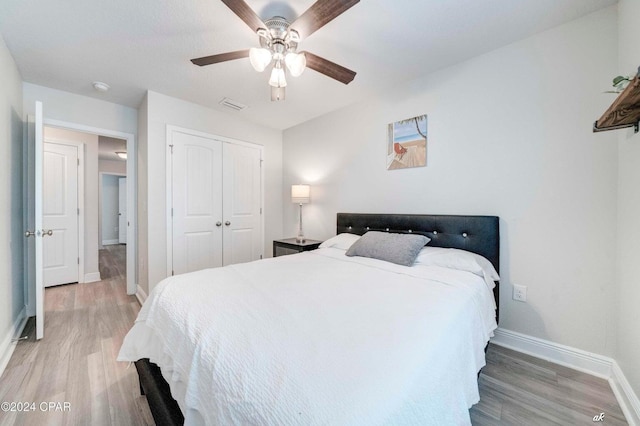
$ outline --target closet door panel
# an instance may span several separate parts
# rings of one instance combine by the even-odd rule
[[[217,140],[175,131],[172,135],[173,152],[172,157],[172,189],[171,193],[173,210],[173,274],[185,273],[206,268],[222,266],[222,228],[219,224],[222,219],[222,143]]]
[[[259,149],[241,145],[227,143],[223,144],[223,203],[224,233],[223,240],[224,250],[223,265],[246,262],[259,259],[262,253],[261,184],[261,153]]]

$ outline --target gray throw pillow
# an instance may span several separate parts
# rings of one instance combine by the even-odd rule
[[[366,233],[351,246],[345,254],[348,256],[357,256],[373,258],[390,262],[406,266],[411,266],[420,252],[420,250],[431,240],[425,236],[413,234],[402,234],[370,231]]]

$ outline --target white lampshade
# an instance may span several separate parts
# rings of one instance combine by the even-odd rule
[[[306,57],[304,53],[295,53],[289,52],[285,57],[285,63],[290,72],[292,76],[297,77],[301,75],[305,69],[306,65]]]
[[[250,52],[249,56],[251,64],[256,71],[261,72],[268,66],[272,59],[272,54],[268,49],[262,48],[250,48]]]
[[[270,77],[269,84],[273,87],[286,87],[287,83],[285,77],[285,72],[279,64],[276,64],[273,69]]]
[[[292,203],[301,204],[305,204],[310,202],[310,185],[291,185],[291,197]]]

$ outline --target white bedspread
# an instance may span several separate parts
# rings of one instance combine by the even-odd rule
[[[476,374],[484,364],[484,348],[495,327],[493,296],[482,278],[467,272],[431,266],[406,267],[372,259],[344,256],[344,250],[330,248],[175,276],[160,282],[150,295],[123,344],[118,360],[132,362],[144,357],[159,365],[185,416],[186,425],[470,425],[468,408],[479,400]]]

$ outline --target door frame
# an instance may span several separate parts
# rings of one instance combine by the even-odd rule
[[[172,195],[173,184],[172,171],[173,173],[172,154],[173,141],[172,132],[178,132],[190,135],[251,148],[260,150],[260,178],[261,228],[262,256],[264,259],[265,247],[265,219],[264,204],[265,168],[263,167],[264,159],[264,146],[254,143],[217,135],[177,126],[173,125],[166,125],[166,182],[165,186],[166,204],[166,230],[167,248],[166,277],[172,276],[173,264],[173,199]]]
[[[103,204],[102,200],[103,188],[103,176],[106,175],[116,176],[123,177],[127,177],[126,173],[112,172],[99,172],[99,203],[100,223],[102,220],[102,210]],[[104,241],[102,237],[102,233],[100,233],[99,238],[99,246],[103,246],[102,242]],[[102,229],[102,223],[99,224],[99,229]],[[127,214],[128,212],[128,206],[127,208]]]
[[[136,213],[137,201],[137,195],[136,191],[137,183],[137,165],[135,160],[137,157],[135,134],[89,126],[81,124],[45,118],[44,125],[48,127],[53,127],[92,134],[96,135],[116,138],[126,140],[127,154],[127,163],[126,167],[127,173],[127,220],[130,226],[127,229],[127,247],[126,262],[127,272],[126,280],[127,294],[132,295],[136,294],[138,285],[136,281],[137,273],[137,267],[136,263],[137,255],[137,217]]]
[[[76,168],[77,172],[77,201],[79,210],[78,219],[78,256],[79,260],[78,267],[78,283],[85,283],[85,267],[84,244],[85,220],[84,196],[85,192],[84,162],[85,160],[85,144],[77,141],[71,141],[54,138],[48,138],[43,136],[43,142],[52,144],[72,146],[76,147],[78,156],[79,164]]]

